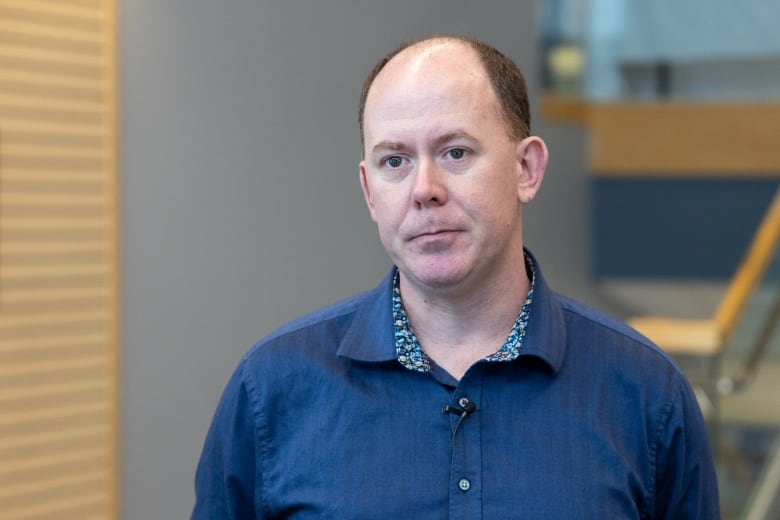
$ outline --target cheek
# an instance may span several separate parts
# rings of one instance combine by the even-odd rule
[[[372,214],[381,234],[388,234],[398,228],[402,219],[402,215],[398,208],[398,204],[393,204],[392,202],[382,198],[377,199],[379,200],[374,200],[374,204]]]
[[[495,229],[513,227],[519,219],[519,202],[512,186],[507,185],[503,191],[496,190],[487,192],[483,191],[471,194],[465,202],[467,211],[473,217],[481,220],[486,225]]]

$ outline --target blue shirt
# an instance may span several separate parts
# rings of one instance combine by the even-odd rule
[[[537,267],[533,301],[522,349],[516,359],[504,362],[479,361],[453,386],[439,382],[429,373],[406,369],[396,358],[392,304],[393,272],[374,290],[300,318],[260,341],[244,356],[224,392],[209,430],[196,476],[196,501],[192,519],[513,519],[644,518],[719,519],[717,485],[706,432],[696,400],[684,377],[667,355],[628,327],[551,291]],[[443,413],[444,405],[460,410],[470,403],[471,414]]]

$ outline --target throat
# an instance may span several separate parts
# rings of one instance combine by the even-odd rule
[[[425,353],[431,360],[433,364],[450,374],[458,382],[468,370],[472,366],[476,363],[487,358],[496,353],[500,344],[500,339],[498,343],[491,343],[475,345],[462,345],[456,346],[448,345],[430,344],[432,342],[422,343]]]

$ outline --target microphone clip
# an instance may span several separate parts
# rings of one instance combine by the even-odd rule
[[[464,419],[473,413],[477,408],[473,402],[465,400],[464,402],[462,399],[461,407],[457,406],[445,405],[442,409],[442,413],[448,413],[460,416],[461,419]]]

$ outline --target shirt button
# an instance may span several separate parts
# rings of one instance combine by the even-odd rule
[[[459,480],[458,485],[459,489],[464,492],[468,491],[469,490],[471,485],[469,480],[465,478],[463,478]]]
[[[461,397],[458,402],[460,406],[460,407],[464,407],[469,404],[469,399],[466,397]]]

